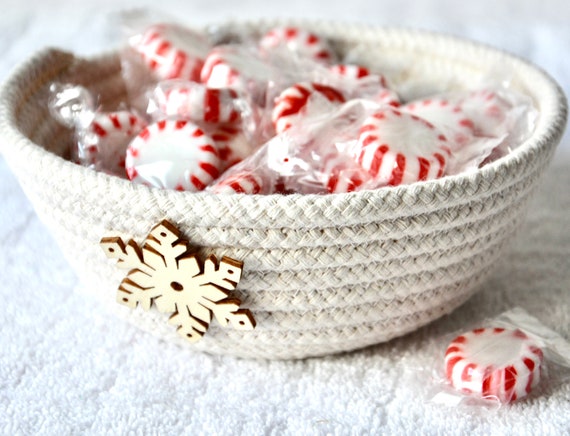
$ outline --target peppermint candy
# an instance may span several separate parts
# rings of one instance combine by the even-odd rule
[[[229,88],[242,90],[246,90],[246,85],[241,73],[234,67],[232,67],[223,54],[217,51],[212,51],[206,58],[200,73],[200,78],[201,82],[206,84],[209,88]]]
[[[212,189],[213,192],[219,194],[260,194],[263,188],[263,180],[261,176],[247,171],[240,171],[226,178],[215,185]]]
[[[371,75],[368,69],[362,66],[353,64],[338,64],[330,67],[329,70],[334,74],[342,76],[351,79],[360,79]],[[387,87],[384,81],[383,87]]]
[[[272,113],[272,119],[275,129],[278,134],[283,132],[288,129],[301,117],[307,115],[307,105],[311,96],[317,94],[332,103],[341,103],[345,102],[345,98],[341,92],[334,88],[329,86],[316,83],[298,83],[289,88],[285,89],[276,99]]]
[[[254,150],[253,146],[241,129],[236,126],[230,125],[221,125],[212,129],[209,133],[216,145],[218,150],[220,160],[221,170],[223,171],[232,166],[240,162],[252,154]]]
[[[353,192],[359,188],[371,178],[367,172],[353,162],[348,156],[337,153],[331,153],[323,158],[323,162],[322,173],[325,177],[325,184],[326,188],[329,193],[342,193]]]
[[[376,186],[394,186],[433,179],[443,176],[449,158],[451,154],[447,139],[434,125],[414,115],[394,109],[387,109],[376,112],[365,120],[361,128],[355,152],[356,161],[373,177]]]
[[[348,94],[350,98],[360,98],[367,99],[382,105],[387,105],[395,107],[400,107],[400,100],[398,94],[389,88],[388,81],[384,76],[376,74],[371,74],[367,68],[353,64],[338,64],[328,68],[332,73],[340,77],[342,86],[339,87]]]
[[[133,113],[128,111],[117,111],[108,113],[95,113],[94,117],[88,128],[85,136],[86,142],[80,150],[80,160],[89,165],[109,173],[124,176],[125,172],[125,152],[130,141],[146,126],[146,122],[141,118]]]
[[[251,99],[255,101],[264,102],[264,97],[268,82],[276,76],[276,72],[273,66],[261,59],[258,55],[247,48],[232,46],[218,47],[211,51],[206,58],[200,74],[200,80],[210,88],[230,88],[250,95]]]
[[[375,102],[381,105],[391,106],[396,108],[400,106],[400,101],[399,97],[397,93],[387,88],[379,88],[371,83],[366,83],[356,88],[354,93],[353,98],[360,98],[367,99],[371,101]]]
[[[457,150],[472,140],[474,135],[475,124],[464,112],[461,106],[452,103],[448,100],[444,98],[430,98],[412,102],[402,107],[401,110],[417,116],[431,123],[446,136],[453,150]]]
[[[509,330],[502,328],[480,328],[460,335],[452,341],[446,351],[444,360],[446,376],[454,388],[462,392],[485,398],[495,398],[502,402],[511,402],[526,396],[540,383],[543,352],[522,330]]]
[[[200,35],[180,26],[169,24],[158,24],[148,28],[139,40],[135,41],[133,46],[142,56],[147,66],[162,80],[178,78],[199,82],[201,69],[210,47],[206,39]]]
[[[222,89],[210,89],[200,84],[192,83],[187,83],[170,87],[162,92],[155,93],[156,102],[163,116],[185,118],[195,121],[210,123],[233,123],[239,121],[240,117],[240,113],[237,106],[237,101],[239,97],[236,91],[228,88]]]
[[[499,137],[507,133],[510,127],[506,122],[508,113],[512,109],[512,105],[500,96],[496,91],[486,89],[470,92],[466,97],[460,99],[458,103],[462,110],[473,122],[474,132],[479,136]]]
[[[132,181],[162,188],[194,192],[202,190],[219,176],[221,164],[218,155],[218,150],[212,138],[205,134],[203,130],[196,125],[186,120],[161,120],[145,128],[130,144],[127,150],[126,165],[127,175]]]
[[[318,36],[306,30],[290,26],[276,28],[269,31],[261,38],[260,43],[262,50],[268,51],[282,47],[296,54],[300,57],[305,57],[320,62],[329,63],[335,58],[334,54],[328,43]]]

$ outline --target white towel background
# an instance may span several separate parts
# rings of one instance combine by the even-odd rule
[[[439,363],[446,344],[442,337],[519,305],[568,339],[570,333],[570,137],[567,133],[534,200],[524,227],[492,277],[473,298],[454,313],[406,337],[349,354],[291,362],[250,361],[195,353],[163,342],[115,318],[87,296],[74,292],[78,279],[65,262],[58,247],[36,215],[4,162],[0,157],[0,433],[5,435],[26,434],[445,434],[538,434],[561,435],[570,433],[570,382],[549,384],[527,400],[492,411],[441,406],[429,401],[435,384],[429,373]],[[528,58],[550,72],[570,94],[570,8],[565,0],[459,2],[454,0],[412,1],[300,1],[265,2],[220,0],[172,1],[102,1],[96,2],[0,0],[0,79],[4,79],[14,65],[46,45],[62,47],[83,54],[92,54],[120,45],[111,12],[126,7],[151,5],[195,25],[226,20],[281,16],[319,18],[439,30],[482,41]]]

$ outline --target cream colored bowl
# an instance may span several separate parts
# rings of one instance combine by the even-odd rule
[[[56,50],[42,51],[16,70],[4,85],[0,97],[1,150],[42,220],[50,229],[85,287],[99,300],[142,329],[193,350],[255,358],[286,359],[322,355],[361,348],[405,334],[455,309],[469,298],[489,276],[525,215],[528,198],[546,169],[566,124],[567,109],[565,97],[555,82],[539,68],[496,49],[447,36],[423,32],[325,23],[302,23],[332,41],[341,53],[357,47],[362,59],[385,71],[397,89],[412,98],[419,93],[466,89],[493,70],[512,72],[512,87],[532,98],[540,114],[534,134],[511,154],[474,172],[411,185],[356,193],[315,196],[263,196],[196,194],[152,189],[78,166],[65,159],[72,140],[70,133],[50,117],[46,103],[48,85],[54,81],[83,83],[102,97],[108,108],[125,98],[117,54],[85,60]],[[227,256],[244,261],[243,277],[235,292],[258,322],[254,331],[225,330],[214,321],[202,340],[193,345],[176,335],[176,329],[167,323],[168,315],[155,311],[131,310],[116,303],[116,290],[125,273],[107,259],[98,244],[102,236],[117,233],[142,241],[153,225],[166,218],[177,224],[184,235],[206,255]],[[234,24],[237,28],[264,30],[276,24],[274,23]]]

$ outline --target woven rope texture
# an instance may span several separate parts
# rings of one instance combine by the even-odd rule
[[[532,96],[541,114],[534,135],[510,155],[473,173],[413,185],[357,193],[320,196],[257,196],[197,194],[151,189],[80,167],[65,160],[71,143],[71,133],[50,118],[46,105],[49,84],[54,81],[83,83],[102,97],[106,107],[114,107],[126,96],[116,53],[86,61],[56,50],[44,50],[14,72],[0,93],[0,127],[2,152],[42,220],[46,223],[85,286],[99,300],[142,329],[196,350],[254,358],[289,359],[346,351],[385,341],[413,330],[449,312],[467,300],[491,272],[523,218],[527,201],[550,159],[566,123],[566,101],[559,88],[548,76],[530,64],[494,49],[440,35],[419,32],[324,23],[304,23],[317,32],[334,40],[337,50],[361,53],[362,61],[382,68],[409,99],[417,88],[439,91],[468,88],[495,66],[513,72],[512,86]],[[214,323],[201,341],[191,346],[178,337],[166,316],[155,311],[129,310],[115,303],[115,291],[125,273],[107,260],[98,244],[102,236],[120,234],[142,241],[154,224],[166,218],[174,222],[203,255],[211,253],[243,260],[246,268],[236,293],[257,319],[257,327],[252,333],[223,329]],[[255,30],[268,28],[275,23],[230,24]]]

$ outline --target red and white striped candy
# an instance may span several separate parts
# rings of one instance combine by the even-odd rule
[[[180,26],[171,24],[157,24],[148,28],[139,40],[134,44],[134,48],[141,53],[146,64],[161,80],[178,78],[187,80],[200,81],[200,72],[205,58],[209,50],[209,43],[200,35]]]
[[[467,143],[472,140],[474,133],[474,123],[463,111],[459,105],[454,104],[443,98],[432,98],[412,102],[402,107],[401,110],[415,115],[433,124],[445,135],[449,142],[452,150],[456,150]]]
[[[159,107],[163,115],[170,117],[177,117],[186,118],[194,121],[212,123],[230,123],[237,122],[240,118],[240,114],[237,108],[236,102],[238,98],[237,92],[231,89],[211,89],[199,84],[192,84],[192,86],[188,85],[176,86],[167,90],[157,98]]]
[[[328,69],[333,73],[348,79],[358,80],[372,75],[369,70],[365,67],[359,65],[353,64],[338,64],[333,66]],[[388,82],[386,78],[379,74],[372,74],[378,77],[379,85],[385,88],[389,88]]]
[[[482,136],[499,137],[508,132],[509,127],[506,123],[507,114],[512,109],[511,104],[506,101],[497,93],[491,90],[485,89],[476,91],[470,93],[459,101],[459,105],[467,116],[473,121],[475,134]]]
[[[252,154],[254,150],[253,146],[241,129],[233,125],[220,125],[213,129],[209,132],[210,136],[216,144],[218,150],[221,163],[221,172],[241,161]]]
[[[323,158],[323,163],[322,172],[326,179],[325,182],[328,193],[343,193],[352,192],[356,190],[371,178],[368,173],[352,161],[351,157],[337,153],[331,153]]]
[[[251,172],[245,171],[241,171],[228,177],[215,185],[212,189],[214,193],[223,194],[232,194],[236,193],[241,194],[260,194],[263,188],[263,180],[261,176]]]
[[[400,106],[400,99],[396,92],[390,89],[387,80],[384,76],[377,74],[371,74],[367,68],[353,64],[338,64],[328,68],[331,72],[341,77],[345,80],[349,82],[346,88],[350,89],[350,98],[362,98],[370,100],[383,105],[389,105],[395,107]],[[375,79],[377,76],[377,82]]]
[[[438,178],[443,175],[451,153],[445,136],[430,123],[414,115],[388,108],[377,112],[365,120],[360,130],[355,156],[357,161],[374,179],[376,186],[393,186]]]
[[[354,64],[338,64],[330,67],[329,69],[332,73],[351,79],[360,79],[371,75],[368,69],[362,66]],[[384,83],[383,87],[387,87]]]
[[[386,105],[394,107],[399,107],[401,103],[398,94],[390,89],[386,88],[378,88],[366,85],[357,88],[355,97],[360,98],[368,99],[377,103],[381,105]]]
[[[127,150],[126,166],[128,177],[133,181],[161,188],[181,190],[194,192],[202,190],[215,179],[219,176],[220,164],[217,147],[213,141],[204,131],[194,124],[185,120],[162,120],[148,126],[132,141]]]
[[[226,46],[224,47],[217,47],[208,54],[201,72],[201,81],[210,88],[230,88],[244,93],[250,96],[251,99],[260,103],[265,103],[265,95],[269,81],[275,78],[276,73],[275,67],[265,60],[261,58],[257,52],[253,52],[250,48],[241,46]]]
[[[121,175],[125,175],[125,152],[129,143],[147,124],[144,120],[133,113],[128,111],[118,111],[107,113],[96,113],[88,129],[90,134],[85,138],[95,139],[93,144],[86,144],[81,157],[83,162],[94,166],[98,169],[103,170],[112,174]]]
[[[474,394],[484,398],[495,397],[502,402],[511,402],[526,396],[540,382],[543,353],[525,333],[519,330],[508,330],[501,328],[480,328],[463,334],[454,339],[447,349],[444,360],[445,364],[446,377],[456,389],[468,394]]]
[[[260,47],[264,50],[269,51],[279,47],[283,47],[296,54],[302,57],[306,57],[315,61],[329,63],[336,57],[326,41],[313,33],[296,27],[280,27],[271,30],[264,35],[260,41]]]
[[[306,107],[310,97],[314,94],[317,93],[324,97],[329,101],[333,103],[341,103],[345,102],[345,98],[341,92],[332,87],[316,83],[298,83],[289,88],[285,89],[276,99],[272,113],[272,121],[278,134],[283,132],[292,126],[299,118],[306,114]]]
[[[228,88],[245,91],[247,88],[246,82],[241,72],[226,59],[226,55],[218,50],[213,50],[206,58],[200,73],[200,80],[210,88]]]

